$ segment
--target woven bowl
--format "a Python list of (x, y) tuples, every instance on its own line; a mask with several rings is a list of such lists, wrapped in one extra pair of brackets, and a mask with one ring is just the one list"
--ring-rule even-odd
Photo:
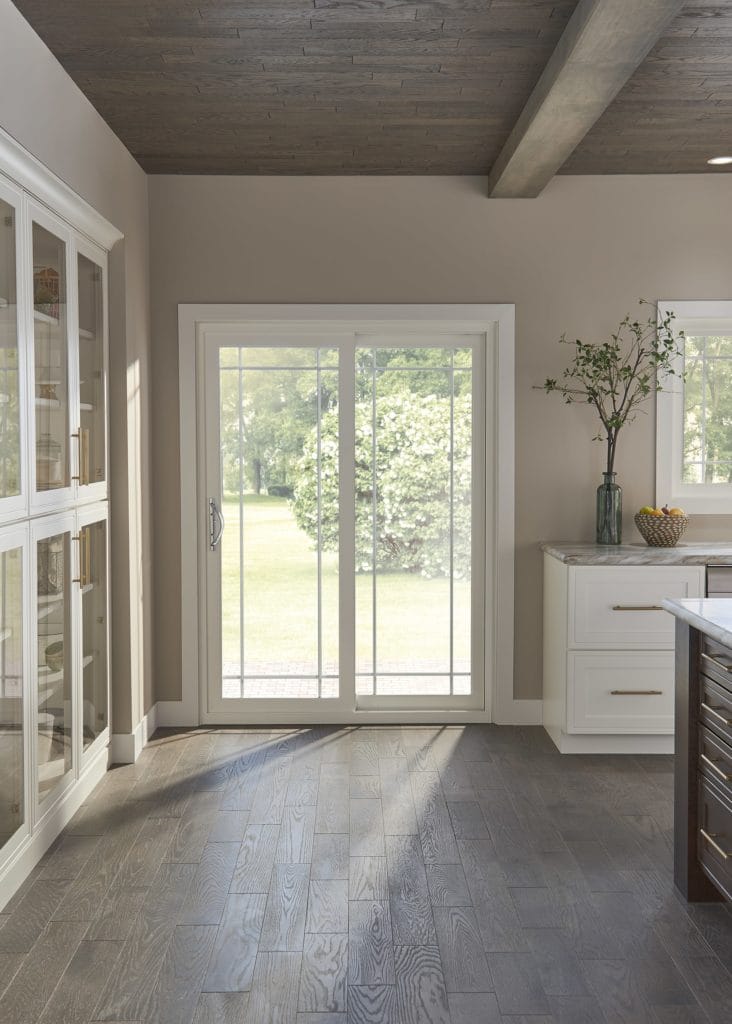
[(634, 517), (635, 524), (644, 539), (649, 546), (662, 547), (672, 547), (676, 545), (683, 535), (689, 523), (689, 517), (685, 515), (681, 516), (671, 516), (667, 515), (657, 516), (637, 513)]

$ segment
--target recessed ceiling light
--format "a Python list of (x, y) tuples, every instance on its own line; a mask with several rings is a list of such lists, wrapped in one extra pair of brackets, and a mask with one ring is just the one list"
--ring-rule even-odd
[(719, 156), (707, 160), (707, 163), (711, 165), (721, 165), (732, 164), (732, 156)]

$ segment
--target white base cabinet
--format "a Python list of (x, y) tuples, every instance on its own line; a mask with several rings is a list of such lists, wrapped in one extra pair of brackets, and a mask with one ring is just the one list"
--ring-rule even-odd
[(660, 607), (663, 599), (704, 596), (705, 566), (658, 566), (570, 565), (545, 552), (544, 559), (543, 725), (562, 753), (673, 753), (674, 709), (674, 619)]

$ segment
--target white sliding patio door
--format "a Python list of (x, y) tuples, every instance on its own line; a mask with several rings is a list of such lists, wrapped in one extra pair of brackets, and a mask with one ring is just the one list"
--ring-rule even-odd
[(481, 334), (406, 335), (291, 331), (285, 335), (230, 328), (207, 336), (200, 342), (199, 436), (200, 522), (205, 561), (205, 641), (207, 680), (203, 711), (208, 720), (249, 722), (287, 715), (290, 721), (345, 720), (355, 712), (441, 711), (484, 707), (486, 534), (486, 336)]

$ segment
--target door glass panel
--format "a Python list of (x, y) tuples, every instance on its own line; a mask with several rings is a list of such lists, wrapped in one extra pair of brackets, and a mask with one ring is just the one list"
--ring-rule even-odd
[(20, 494), (21, 489), (20, 462), (19, 387), (16, 270), (16, 224), (14, 208), (0, 199), (0, 499)]
[(433, 348), (358, 348), (356, 354), (356, 694), (363, 696), (431, 696), (471, 694), (472, 403), (472, 369), (465, 349)]
[(22, 555), (20, 547), (0, 553), (0, 848), (13, 835), (24, 821), (23, 724), (23, 633), (22, 614), (23, 602)]
[(103, 481), (106, 477), (105, 456), (105, 383), (103, 317), (103, 270), (86, 256), (79, 254), (78, 260), (79, 316), (79, 370), (80, 394), (79, 474), (81, 485)]
[(219, 373), (222, 504), (226, 524), (221, 543), (222, 693), (223, 698), (321, 698), (338, 696), (338, 363), (336, 350), (316, 348), (232, 347), (219, 349)]
[(37, 625), (38, 647), (38, 707), (37, 724), (38, 734), (37, 751), (39, 800), (43, 801), (72, 766), (72, 719), (71, 698), (72, 686), (70, 628), (70, 534), (67, 532), (40, 540), (37, 544)]
[(107, 595), (106, 538), (106, 522), (100, 521), (80, 530), (80, 579), (82, 603), (83, 741), (83, 749), (87, 748), (106, 727), (108, 722)]
[(66, 275), (66, 248), (64, 242), (39, 225), (33, 223), (33, 298), (34, 320), (36, 452), (36, 489), (41, 492), (66, 487), (70, 482), (68, 451), (69, 434)]

